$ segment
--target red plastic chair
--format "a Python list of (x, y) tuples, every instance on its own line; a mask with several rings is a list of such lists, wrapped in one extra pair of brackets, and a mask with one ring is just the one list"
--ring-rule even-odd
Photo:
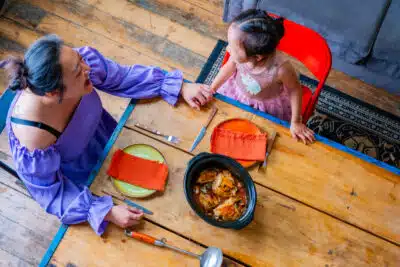
[[(289, 20), (285, 19), (284, 22), (285, 34), (278, 45), (277, 49), (286, 53), (302, 62), (319, 81), (318, 85), (314, 93), (306, 86), (302, 85), (303, 92), (302, 103), (302, 112), (303, 122), (307, 122), (314, 110), (319, 96), (327, 78), (331, 68), (332, 61), (330, 48), (324, 38), (319, 34), (313, 30)], [(222, 65), (223, 65), (228, 61), (230, 54), (227, 52), (224, 57)], [(276, 15), (270, 13), (270, 16), (277, 17)]]

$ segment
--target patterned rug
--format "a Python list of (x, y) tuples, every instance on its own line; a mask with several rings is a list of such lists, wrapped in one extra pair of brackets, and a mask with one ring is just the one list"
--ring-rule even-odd
[[(318, 134), (325, 137), (391, 165), (400, 168), (400, 118), (361, 101), (343, 93), (329, 86), (325, 86), (319, 98), (314, 115), (308, 120), (307, 125)], [(213, 51), (196, 82), (211, 84), (219, 70), (225, 53), (226, 42), (219, 41)], [(315, 89), (318, 82), (301, 74), (300, 79), (301, 83), (308, 86), (311, 90)]]

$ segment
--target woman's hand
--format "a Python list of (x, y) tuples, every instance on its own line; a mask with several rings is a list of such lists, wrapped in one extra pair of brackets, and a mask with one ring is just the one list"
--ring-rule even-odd
[(105, 220), (113, 223), (121, 227), (121, 228), (125, 228), (139, 224), (144, 214), (141, 210), (129, 206), (123, 205), (119, 205), (112, 207), (108, 214), (106, 215)]
[(208, 85), (203, 84), (189, 83), (183, 83), (181, 92), (182, 96), (187, 103), (193, 108), (197, 109), (211, 101), (213, 97), (213, 93)]
[(300, 122), (292, 122), (290, 127), (290, 131), (292, 135), (292, 137), (299, 141), (301, 140), (304, 144), (309, 144), (314, 142), (315, 140), (314, 133), (311, 129), (307, 128), (307, 126)]

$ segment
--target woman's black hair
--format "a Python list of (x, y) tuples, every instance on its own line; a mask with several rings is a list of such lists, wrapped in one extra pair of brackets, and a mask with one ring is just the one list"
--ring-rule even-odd
[(62, 95), (63, 90), (62, 75), (62, 70), (60, 62), (60, 57), (61, 49), (63, 44), (62, 40), (55, 35), (47, 35), (37, 40), (29, 47), (24, 56), (24, 60), (17, 58), (10, 58), (1, 64), (8, 69), (10, 81), (8, 88), (14, 91), (19, 90), (23, 90), (28, 87), (33, 93), (41, 96), (59, 89)]
[(243, 44), (248, 57), (256, 55), (267, 55), (274, 52), (284, 34), (283, 18), (279, 18), (275, 19), (270, 16), (264, 11), (256, 9), (249, 9), (238, 15), (232, 22), (237, 25), (242, 32), (246, 33), (243, 37)]

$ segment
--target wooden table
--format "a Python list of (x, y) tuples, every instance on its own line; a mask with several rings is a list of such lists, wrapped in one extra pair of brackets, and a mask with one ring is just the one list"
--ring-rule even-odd
[[(219, 110), (202, 141), (192, 154), (188, 150), (210, 112), (210, 108), (196, 112), (181, 102), (175, 109), (161, 100), (143, 101), (135, 106), (131, 105), (122, 117), (114, 139), (106, 148), (105, 159), (93, 173), (91, 189), (96, 195), (102, 195), (101, 190), (115, 191), (106, 172), (114, 151), (132, 144), (142, 143), (154, 146), (165, 156), (170, 172), (166, 191), (151, 198), (133, 200), (153, 211), (154, 215), (148, 216), (138, 230), (159, 238), (165, 237), (169, 243), (196, 253), (202, 253), (207, 246), (220, 246), (231, 265), (258, 266), (399, 266), (400, 260), (400, 182), (399, 170), (375, 161), (371, 158), (320, 137), (317, 143), (307, 146), (293, 140), (285, 123), (234, 102), (229, 103), (220, 95), (214, 103)], [(207, 224), (193, 212), (186, 201), (183, 190), (183, 178), (187, 162), (196, 154), (209, 150), (210, 132), (221, 121), (236, 117), (247, 118), (266, 131), (278, 131), (279, 137), (276, 141), (265, 172), (260, 172), (256, 169), (249, 170), (256, 184), (258, 197), (254, 221), (249, 226), (241, 230), (220, 229)], [(49, 262), (57, 266), (115, 266), (119, 265), (140, 266), (197, 266), (197, 260), (168, 250), (151, 246), (125, 237), (122, 229), (110, 225), (102, 237), (97, 237), (90, 227), (85, 225), (61, 227), (42, 263)], [(181, 138), (182, 142), (176, 148), (156, 137), (135, 129), (135, 121)]]

